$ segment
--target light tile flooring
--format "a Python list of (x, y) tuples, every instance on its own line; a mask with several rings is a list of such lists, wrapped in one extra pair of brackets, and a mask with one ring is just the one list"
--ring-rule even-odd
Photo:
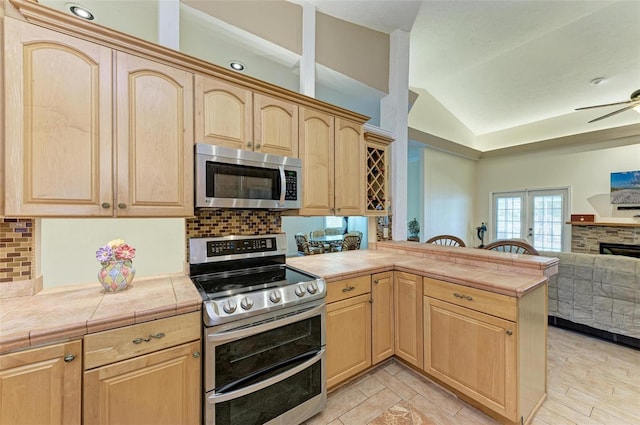
[[(614, 344), (570, 331), (549, 327), (548, 340), (548, 397), (532, 421), (531, 425), (640, 425), (640, 351)], [(323, 412), (307, 421), (305, 425), (455, 425), (461, 424), (494, 425), (496, 421), (458, 399), (452, 394), (398, 362), (391, 360), (343, 387), (329, 394), (327, 407)]]

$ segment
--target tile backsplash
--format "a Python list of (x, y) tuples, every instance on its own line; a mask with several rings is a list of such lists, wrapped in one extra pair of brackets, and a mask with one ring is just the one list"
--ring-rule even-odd
[(0, 218), (0, 283), (32, 279), (35, 263), (34, 258), (35, 248), (34, 236), (35, 230), (35, 220), (26, 218)]
[(189, 238), (204, 237), (215, 237), (231, 235), (258, 235), (276, 233), (281, 233), (281, 217), (280, 212), (276, 211), (249, 209), (224, 209), (214, 210), (196, 209), (194, 217), (186, 219), (186, 234), (187, 258), (189, 258), (188, 245)]

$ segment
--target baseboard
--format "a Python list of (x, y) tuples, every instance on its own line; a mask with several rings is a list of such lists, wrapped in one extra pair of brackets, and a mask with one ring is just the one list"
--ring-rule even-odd
[(572, 330), (625, 346), (640, 350), (640, 339), (614, 333), (598, 329), (585, 325), (577, 323), (564, 319), (553, 316), (548, 316), (548, 324), (554, 326), (565, 329)]

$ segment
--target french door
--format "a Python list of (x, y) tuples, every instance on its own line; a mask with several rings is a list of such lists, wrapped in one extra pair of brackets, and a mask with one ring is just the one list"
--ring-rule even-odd
[(509, 192), (497, 192), (492, 194), (493, 199), (492, 206), (493, 228), (491, 232), (493, 239), (523, 239), (540, 251), (569, 251), (568, 225), (564, 224), (568, 221), (568, 201), (569, 193), (568, 188), (528, 190)]

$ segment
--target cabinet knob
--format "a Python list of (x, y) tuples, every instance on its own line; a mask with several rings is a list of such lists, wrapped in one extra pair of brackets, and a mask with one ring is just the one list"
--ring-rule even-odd
[(506, 329), (506, 334), (508, 335), (512, 335), (513, 331), (512, 333), (512, 330), (508, 329), (507, 331)]
[(260, 149), (261, 145), (262, 144), (258, 143), (255, 145), (255, 149)]
[(201, 353), (197, 351), (193, 353), (193, 357), (195, 358), (199, 358), (201, 354), (199, 354)]
[(121, 209), (126, 209), (127, 205), (124, 203), (118, 203), (118, 208)]
[(64, 362), (68, 363), (72, 362), (75, 358), (76, 357), (72, 354), (66, 354), (63, 359), (64, 361)]
[(376, 278), (374, 281), (374, 284), (378, 284), (379, 282), (378, 278), (377, 280)]
[(111, 204), (107, 202), (103, 202), (101, 205), (101, 206), (103, 209), (107, 209), (111, 207)]
[(252, 147), (253, 143), (250, 141), (247, 142), (247, 147)]

